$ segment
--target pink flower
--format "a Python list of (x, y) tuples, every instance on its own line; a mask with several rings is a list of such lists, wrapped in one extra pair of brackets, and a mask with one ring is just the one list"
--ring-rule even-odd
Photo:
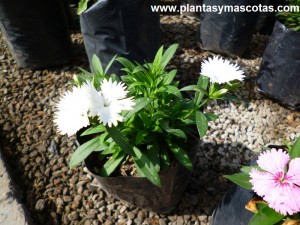
[(249, 174), (251, 178), (250, 182), (253, 186), (253, 190), (267, 202), (271, 208), (280, 213), (284, 215), (291, 215), (297, 212), (300, 212), (300, 158), (296, 158), (291, 160), (289, 155), (281, 149), (277, 150), (272, 148), (271, 150), (265, 151), (261, 153), (257, 161), (258, 166), (266, 172), (262, 172), (258, 170), (253, 168)]

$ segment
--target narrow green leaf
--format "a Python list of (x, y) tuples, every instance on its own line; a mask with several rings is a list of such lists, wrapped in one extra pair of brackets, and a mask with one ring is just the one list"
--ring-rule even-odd
[(146, 107), (151, 101), (150, 99), (146, 98), (140, 98), (135, 100), (135, 105), (133, 109), (127, 112), (124, 117), (124, 121), (127, 121), (130, 117), (138, 112), (142, 109)]
[(70, 159), (69, 166), (71, 168), (75, 167), (75, 166), (81, 162), (87, 157), (94, 151), (98, 151), (103, 150), (107, 148), (107, 146), (105, 146), (101, 145), (100, 141), (100, 137), (96, 137), (87, 142), (82, 145), (80, 145), (72, 155)]
[(160, 153), (159, 155), (160, 148), (159, 144), (155, 141), (153, 141), (152, 145), (149, 145), (147, 151), (148, 149), (147, 154), (148, 158), (152, 161), (157, 172), (161, 171), (160, 170)]
[(187, 138), (186, 134), (181, 130), (179, 129), (172, 129), (168, 128), (170, 129), (165, 129), (168, 133), (178, 137), (186, 140)]
[(219, 118), (219, 116), (211, 113), (206, 113), (205, 115), (207, 119), (207, 121), (214, 121)]
[(181, 165), (190, 170), (192, 170), (193, 166), (192, 162), (189, 157), (188, 155), (182, 148), (171, 141), (169, 140), (167, 140), (168, 145), (170, 149), (173, 153), (175, 157), (180, 163)]
[(195, 119), (198, 132), (201, 138), (205, 135), (208, 129), (208, 121), (206, 117), (201, 111), (197, 111), (195, 114)]
[(138, 148), (134, 147), (133, 146), (133, 150), (135, 154), (134, 161), (137, 168), (142, 171), (143, 174), (155, 185), (159, 187), (161, 186), (159, 174), (157, 172), (154, 165), (145, 154), (142, 153)]
[(106, 131), (105, 125), (104, 127), (102, 124), (99, 125), (95, 127), (91, 127), (84, 131), (80, 136), (84, 136), (98, 133)]
[(190, 86), (186, 86), (180, 89), (180, 91), (194, 91), (199, 90), (197, 85), (188, 85)]
[(235, 96), (231, 95), (227, 95), (223, 97), (224, 99), (237, 102), (246, 102), (246, 101), (239, 98)]
[[(200, 90), (206, 90), (208, 86), (209, 80), (209, 78), (205, 76), (202, 76), (202, 75), (198, 78), (197, 85), (198, 86)], [(196, 92), (195, 94), (195, 98), (194, 100), (196, 105), (199, 105), (201, 101), (204, 96), (204, 92)]]
[(129, 155), (134, 156), (134, 154), (133, 150), (131, 146), (128, 142), (125, 136), (115, 127), (114, 126), (110, 127), (106, 126), (107, 131), (112, 139), (116, 142), (116, 144), (120, 146), (124, 152), (125, 152)]
[(289, 152), (290, 157), (293, 159), (293, 158), (297, 158), (300, 157), (300, 137), (298, 137), (298, 138), (291, 148)]
[(86, 83), (87, 78), (82, 75), (73, 75), (73, 81), (75, 82), (76, 86), (81, 86), (85, 81)]
[(105, 74), (107, 74), (108, 71), (112, 65), (115, 61), (117, 57), (117, 55), (115, 55), (109, 62), (106, 67), (104, 73)]
[(249, 174), (250, 173), (252, 169), (256, 169), (262, 172), (266, 172), (263, 170), (258, 166), (244, 166), (240, 169), (241, 171), (242, 172), (246, 174)]
[(259, 213), (254, 214), (248, 225), (273, 225), (280, 221), (285, 217), (273, 209), (264, 204), (258, 212)]
[(168, 148), (166, 147), (161, 147), (160, 149), (160, 153), (161, 167), (162, 169), (169, 168), (170, 166), (170, 162)]
[(167, 74), (165, 76), (163, 80), (163, 84), (166, 85), (167, 85), (171, 84), (173, 80), (176, 75), (177, 71), (176, 69), (175, 69), (171, 71)]
[(78, 67), (78, 68), (82, 73), (86, 75), (90, 78), (94, 77), (93, 76), (93, 74), (86, 70), (82, 68)]
[(161, 46), (157, 52), (154, 59), (152, 66), (152, 72), (155, 73), (161, 70), (162, 68), (161, 69), (162, 63), (161, 65), (163, 50), (163, 46)]
[(103, 166), (100, 171), (100, 176), (104, 176), (106, 177), (108, 176), (115, 171), (116, 168), (120, 165), (124, 158), (125, 158), (126, 154), (124, 151), (116, 151), (112, 156)]
[(100, 60), (98, 56), (94, 54), (92, 57), (92, 65), (95, 71), (98, 75), (102, 75), (104, 74), (103, 72), (103, 68)]
[(121, 57), (117, 57), (116, 60), (120, 62), (121, 64), (132, 72), (134, 70), (135, 66), (132, 62), (125, 58)]
[(87, 3), (88, 5), (89, 0), (80, 0), (78, 4), (77, 14), (79, 15), (83, 13), (87, 8)]
[(230, 175), (224, 175), (224, 177), (228, 179), (234, 183), (240, 186), (250, 190), (252, 189), (252, 185), (249, 181), (250, 178), (248, 174), (240, 173), (236, 174)]
[(181, 93), (177, 87), (170, 85), (166, 86), (163, 86), (158, 89), (157, 92), (166, 92), (174, 95), (180, 98), (182, 98), (182, 97)]
[(162, 57), (161, 63), (162, 65), (162, 69), (164, 69), (169, 62), (171, 60), (175, 53), (178, 47), (178, 44), (174, 44), (170, 46), (164, 53)]

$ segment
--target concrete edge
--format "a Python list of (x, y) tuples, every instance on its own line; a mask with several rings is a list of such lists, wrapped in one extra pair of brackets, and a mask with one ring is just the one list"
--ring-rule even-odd
[(22, 191), (18, 189), (16, 185), (14, 184), (11, 171), (0, 146), (0, 224), (3, 225), (34, 225), (34, 224), (29, 212), (24, 204), (21, 203), (20, 199)]

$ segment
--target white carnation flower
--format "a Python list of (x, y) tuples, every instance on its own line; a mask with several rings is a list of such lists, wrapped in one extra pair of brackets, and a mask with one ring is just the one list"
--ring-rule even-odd
[(67, 91), (64, 95), (60, 100), (56, 106), (57, 110), (54, 116), (54, 123), (56, 124), (58, 131), (62, 134), (66, 134), (70, 136), (76, 133), (80, 129), (89, 125), (88, 113), (89, 107), (89, 102), (86, 100), (89, 98), (89, 94), (92, 84), (88, 82), (84, 84), (80, 87), (74, 87), (72, 91)]
[(243, 80), (245, 76), (238, 65), (230, 62), (229, 60), (220, 58), (215, 56), (214, 57), (204, 61), (202, 64), (202, 69), (201, 74), (205, 76), (209, 77), (211, 82), (216, 83), (222, 84), (223, 83), (229, 83), (230, 81), (237, 80), (243, 81)]
[(127, 93), (126, 88), (122, 82), (116, 83), (118, 82), (113, 82), (111, 78), (108, 80), (103, 80), (100, 86), (101, 90), (99, 91), (94, 91), (91, 98), (89, 115), (94, 116), (99, 116), (100, 121), (105, 125), (112, 126), (112, 125), (117, 126), (118, 121), (122, 121), (123, 117), (120, 115), (121, 111), (126, 110), (131, 110), (134, 105), (133, 98), (126, 98)]

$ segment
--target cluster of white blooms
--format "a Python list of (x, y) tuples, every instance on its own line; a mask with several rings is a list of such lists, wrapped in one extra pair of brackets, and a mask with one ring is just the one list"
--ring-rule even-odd
[(130, 110), (133, 108), (134, 104), (133, 98), (125, 98), (128, 92), (123, 82), (113, 82), (111, 78), (108, 80), (104, 79), (100, 86), (100, 91), (97, 91), (93, 84), (89, 81), (78, 87), (74, 87), (72, 91), (67, 91), (57, 104), (57, 110), (54, 116), (54, 122), (57, 126), (58, 129), (61, 134), (66, 134), (70, 136), (76, 133), (80, 129), (89, 125), (89, 117), (97, 116), (100, 122), (111, 127), (112, 125), (117, 126), (118, 122), (123, 120), (121, 113), (124, 110)]

